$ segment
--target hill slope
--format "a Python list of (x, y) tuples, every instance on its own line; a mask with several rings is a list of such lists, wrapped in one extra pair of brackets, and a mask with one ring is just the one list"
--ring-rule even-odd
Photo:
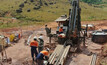
[[(1, 16), (8, 17), (13, 17), (11, 16), (21, 19), (26, 20), (39, 21), (43, 21), (48, 22), (53, 21), (58, 17), (61, 15), (66, 14), (68, 14), (69, 10), (70, 6), (71, 7), (68, 0), (42, 0), (43, 6), (40, 6), (40, 8), (35, 10), (34, 7), (36, 7), (36, 8), (40, 5), (39, 0), (33, 0), (34, 2), (31, 2), (32, 0), (4, 0), (0, 0), (0, 10)], [(90, 5), (83, 2), (81, 2), (80, 5), (82, 9), (82, 16), (81, 14), (82, 20), (103, 20), (107, 19), (107, 4), (103, 4), (103, 5), (101, 4), (96, 6), (100, 6), (98, 7), (94, 7), (97, 5)], [(22, 8), (23, 13), (22, 11), (22, 13), (18, 13), (17, 15), (16, 10), (19, 9)], [(20, 4), (24, 4), (24, 7), (20, 7), (19, 6)], [(7, 15), (10, 13), (10, 16)], [(102, 0), (105, 1), (106, 3), (106, 0)], [(26, 1), (28, 2), (26, 3), (25, 1)], [(27, 11), (30, 10), (30, 12)], [(45, 4), (47, 3), (48, 5)]]

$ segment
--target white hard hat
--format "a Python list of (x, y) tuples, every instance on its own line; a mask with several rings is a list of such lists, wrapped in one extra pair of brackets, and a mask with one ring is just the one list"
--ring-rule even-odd
[(45, 64), (47, 64), (49, 62), (45, 60), (44, 63)]
[(45, 49), (48, 51), (50, 51), (50, 49), (48, 48)]
[(34, 35), (34, 39), (37, 39), (36, 35), (35, 37)]
[(39, 39), (43, 39), (43, 36), (40, 36)]

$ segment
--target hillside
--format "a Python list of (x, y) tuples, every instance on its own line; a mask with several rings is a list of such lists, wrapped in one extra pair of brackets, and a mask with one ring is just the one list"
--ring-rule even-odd
[[(49, 22), (53, 21), (60, 16), (64, 14), (68, 14), (69, 10), (69, 8), (71, 8), (70, 4), (68, 0), (41, 0), (42, 4), (42, 7), (39, 0), (0, 0), (0, 16), (6, 19), (14, 17), (21, 20), (26, 21), (32, 21), (45, 22)], [(82, 21), (100, 20), (106, 20), (107, 18), (107, 5), (106, 3), (107, 1), (105, 0), (102, 1), (105, 2), (105, 3), (97, 5), (93, 4), (90, 4), (92, 5), (82, 2), (81, 1), (80, 5), (82, 9), (81, 18), (82, 16)], [(22, 12), (18, 11), (18, 13), (16, 13), (16, 9), (17, 10), (22, 10), (20, 11)]]

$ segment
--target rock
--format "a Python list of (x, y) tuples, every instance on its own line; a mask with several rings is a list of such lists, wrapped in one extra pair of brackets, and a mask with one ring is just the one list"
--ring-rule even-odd
[(56, 2), (53, 3), (56, 4)]
[(14, 6), (10, 7), (13, 8), (13, 7)]
[(55, 4), (51, 2), (49, 4), (51, 5)]
[(20, 7), (24, 7), (24, 3), (23, 3), (18, 6)]
[(28, 9), (27, 8), (27, 12), (30, 12), (32, 10)]
[(37, 6), (37, 4), (34, 5)]
[(27, 3), (27, 1), (24, 1), (24, 3)]
[(39, 6), (37, 7), (32, 8), (35, 10), (37, 10), (41, 8), (40, 6)]
[(54, 13), (56, 12), (51, 12)]
[(58, 8), (58, 7), (59, 6), (55, 7)]
[(30, 0), (30, 2), (34, 2), (34, 0)]
[(49, 5), (45, 2), (44, 4), (47, 6)]
[(16, 10), (16, 13), (21, 13), (22, 12), (22, 8), (20, 8)]

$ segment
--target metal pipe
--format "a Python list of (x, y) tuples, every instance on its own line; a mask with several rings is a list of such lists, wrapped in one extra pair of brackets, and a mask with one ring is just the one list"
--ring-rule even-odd
[(94, 53), (92, 59), (92, 60), (90, 65), (96, 65), (97, 54)]

